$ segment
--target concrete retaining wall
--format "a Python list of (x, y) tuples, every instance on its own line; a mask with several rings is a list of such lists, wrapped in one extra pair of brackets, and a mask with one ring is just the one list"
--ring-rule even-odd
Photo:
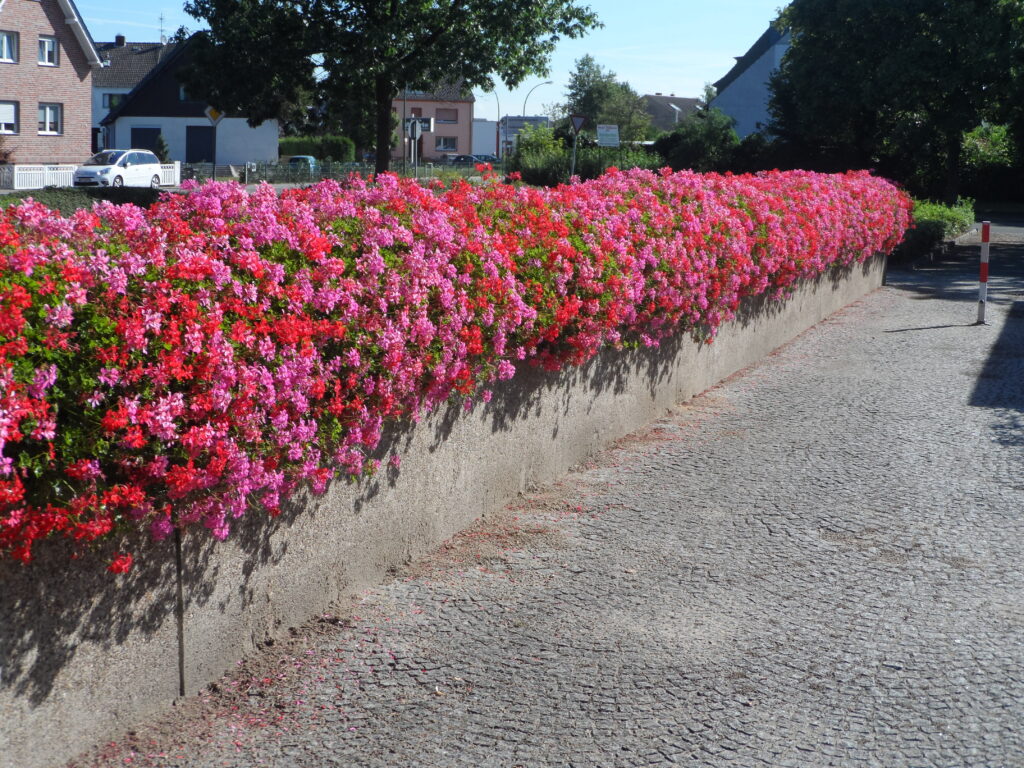
[[(662, 414), (665, 409), (702, 391), (752, 363), (882, 283), (885, 260), (879, 257), (865, 264), (833, 272), (799, 288), (786, 304), (748, 301), (736, 320), (722, 328), (713, 345), (698, 345), (684, 337), (664, 343), (660, 349), (603, 353), (582, 368), (551, 374), (527, 368), (496, 391), (492, 401), (466, 414), (458, 404), (388, 438), (402, 457), (401, 470), (359, 485), (335, 484), (324, 497), (301, 500), (269, 525), (253, 519), (227, 543), (214, 545), (205, 536), (186, 536), (182, 550), (183, 621), (177, 615), (174, 542), (141, 545), (141, 562), (127, 577), (111, 578), (93, 563), (69, 563), (59, 551), (42, 551), (31, 569), (0, 564), (0, 766), (24, 768), (57, 764), (167, 706), (178, 694), (183, 671), (185, 692), (192, 695), (255, 647), (365, 588), (531, 486), (556, 479), (588, 455)], [(179, 668), (179, 626), (183, 634), (184, 664)]]

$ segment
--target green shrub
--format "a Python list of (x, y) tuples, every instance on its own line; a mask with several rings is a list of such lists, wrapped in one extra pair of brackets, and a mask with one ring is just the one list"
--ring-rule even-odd
[(319, 159), (329, 159), (339, 162), (350, 162), (354, 160), (355, 148), (353, 141), (345, 136), (334, 135), (330, 136), (300, 136), (284, 137), (279, 140), (279, 155), (283, 156), (300, 155), (309, 155)]
[(551, 127), (543, 125), (529, 126), (523, 128), (518, 135), (515, 150), (508, 159), (508, 170), (519, 173), (526, 183), (541, 186), (553, 186), (568, 180), (570, 163), (564, 146)]
[(163, 165), (171, 162), (170, 155), (170, 151), (164, 135), (159, 133), (153, 151)]
[(323, 158), (329, 158), (336, 162), (353, 162), (355, 155), (355, 146), (352, 140), (343, 136), (325, 136), (323, 139)]
[(279, 156), (304, 155), (315, 155), (319, 147), (316, 144), (315, 137), (297, 136), (279, 138)]
[(96, 200), (108, 200), (116, 204), (132, 203), (144, 208), (150, 207), (159, 197), (161, 191), (148, 188), (93, 188), (47, 187), (43, 189), (26, 190), (0, 195), (0, 209), (29, 197), (66, 216), (81, 208), (90, 208)]
[(734, 120), (717, 108), (700, 110), (684, 118), (673, 130), (655, 141), (654, 148), (674, 170), (691, 169), (698, 172), (721, 171), (728, 170), (740, 143), (734, 128)]
[(974, 202), (971, 198), (960, 198), (955, 205), (949, 206), (926, 200), (915, 200), (913, 209), (914, 227), (907, 230), (904, 240), (893, 256), (899, 258), (915, 258), (929, 252), (941, 242), (953, 239), (969, 231), (975, 223)]
[[(569, 181), (572, 162), (572, 149), (565, 147), (555, 134), (552, 128), (545, 126), (528, 127), (519, 134), (516, 149), (509, 161), (508, 170), (520, 172), (523, 182), (539, 186), (555, 186)], [(598, 177), (609, 167), (614, 166), (623, 170), (637, 167), (655, 170), (662, 165), (661, 158), (640, 149), (629, 147), (616, 149), (593, 147), (577, 147), (575, 174), (584, 180)]]
[(975, 223), (974, 200), (967, 198), (960, 198), (953, 207), (930, 201), (915, 201), (913, 214), (916, 221), (934, 223), (941, 227), (941, 235), (943, 239), (952, 239), (969, 231)]

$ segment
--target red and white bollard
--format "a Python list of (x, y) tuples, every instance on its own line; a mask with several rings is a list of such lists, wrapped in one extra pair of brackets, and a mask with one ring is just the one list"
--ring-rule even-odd
[(989, 267), (990, 243), (990, 221), (982, 221), (982, 235), (980, 269), (979, 284), (979, 300), (977, 324), (987, 324), (986, 319), (987, 295), (987, 287)]

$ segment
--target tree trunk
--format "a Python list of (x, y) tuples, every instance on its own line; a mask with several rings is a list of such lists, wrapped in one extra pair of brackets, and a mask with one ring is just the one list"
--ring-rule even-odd
[(945, 179), (943, 193), (943, 202), (949, 205), (955, 204), (958, 196), (960, 180), (960, 163), (962, 147), (961, 133), (955, 130), (947, 138), (947, 150), (945, 168)]
[(392, 103), (395, 93), (395, 89), (389, 78), (384, 75), (377, 75), (375, 79), (376, 150), (375, 173), (381, 173), (389, 171), (393, 128), (392, 127)]

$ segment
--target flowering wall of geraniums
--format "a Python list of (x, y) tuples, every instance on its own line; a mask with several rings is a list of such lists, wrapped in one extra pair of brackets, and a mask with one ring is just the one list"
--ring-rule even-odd
[[(488, 385), (513, 376), (516, 362), (527, 360), (550, 369), (584, 363), (604, 345), (646, 344), (683, 329), (709, 340), (745, 296), (767, 292), (780, 299), (793, 282), (895, 247), (909, 223), (910, 199), (887, 182), (862, 173), (823, 175), (799, 172), (728, 176), (613, 171), (594, 181), (546, 190), (496, 183), (429, 188), (391, 176), (320, 185), (276, 196), (269, 186), (249, 195), (238, 184), (210, 183), (164, 199), (149, 210), (102, 203), (64, 219), (30, 201), (0, 213), (0, 550), (28, 563), (34, 542), (54, 535), (71, 540), (70, 554), (140, 525), (162, 540), (178, 528), (201, 526), (221, 540), (243, 514), (277, 514), (282, 501), (304, 482), (319, 493), (336, 474), (357, 476), (377, 469), (373, 454), (386, 420), (414, 418), (452, 397), (489, 399)], [(132, 555), (103, 550), (114, 573), (130, 569)]]

